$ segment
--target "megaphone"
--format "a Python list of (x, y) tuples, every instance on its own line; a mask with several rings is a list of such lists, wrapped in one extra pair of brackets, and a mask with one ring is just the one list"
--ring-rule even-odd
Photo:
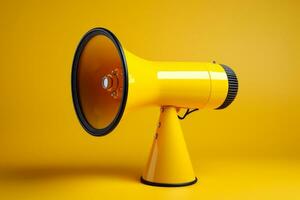
[[(146, 60), (136, 56), (123, 48), (114, 34), (105, 28), (95, 28), (85, 34), (77, 47), (72, 66), (72, 94), (75, 110), (81, 124), (86, 131), (94, 136), (103, 136), (113, 131), (120, 121), (124, 112), (132, 109), (151, 105), (155, 105), (161, 108), (159, 121), (147, 166), (141, 178), (141, 182), (149, 185), (160, 186), (184, 186), (196, 183), (197, 179), (195, 176), (183, 136), (178, 118), (183, 118), (188, 114), (198, 109), (222, 109), (230, 105), (235, 98), (238, 90), (238, 80), (233, 70), (227, 66), (221, 64), (211, 63), (185, 62), (155, 62)], [(184, 117), (178, 116), (178, 111), (183, 108), (187, 110)]]

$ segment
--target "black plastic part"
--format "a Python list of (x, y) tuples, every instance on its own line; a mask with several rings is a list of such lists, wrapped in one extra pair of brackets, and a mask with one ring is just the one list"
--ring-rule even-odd
[(236, 75), (233, 70), (229, 67), (223, 64), (220, 65), (224, 68), (224, 69), (227, 75), (228, 81), (228, 86), (229, 84), (227, 96), (225, 100), (221, 106), (215, 109), (223, 109), (230, 105), (232, 103), (236, 96), (238, 91), (238, 80)]
[[(85, 130), (89, 133), (94, 136), (103, 136), (109, 133), (116, 127), (120, 120), (122, 116), (125, 109), (127, 99), (128, 91), (128, 73), (127, 66), (124, 53), (120, 43), (114, 34), (108, 30), (104, 28), (94, 28), (85, 34), (81, 40), (76, 50), (73, 62), (71, 79), (72, 94), (73, 102), (77, 116), (81, 124)], [(124, 87), (123, 91), (122, 102), (118, 112), (116, 116), (112, 122), (106, 127), (102, 129), (97, 129), (90, 125), (83, 113), (81, 107), (78, 91), (77, 82), (77, 78), (78, 66), (81, 54), (84, 48), (88, 41), (96, 35), (103, 35), (111, 39), (114, 44), (118, 50), (122, 63), (123, 70), (124, 76)]]
[(153, 186), (166, 187), (179, 187), (192, 185), (196, 183), (198, 179), (197, 178), (196, 176), (195, 179), (193, 181), (184, 183), (173, 184), (169, 183), (171, 184), (167, 183), (161, 183), (151, 182), (144, 179), (143, 178), (142, 176), (140, 179), (140, 181), (144, 184)]
[(179, 117), (177, 118), (181, 120), (185, 119), (185, 117), (193, 112), (200, 110), (198, 109), (197, 108), (192, 110), (188, 109), (187, 110), (183, 116), (176, 115)]

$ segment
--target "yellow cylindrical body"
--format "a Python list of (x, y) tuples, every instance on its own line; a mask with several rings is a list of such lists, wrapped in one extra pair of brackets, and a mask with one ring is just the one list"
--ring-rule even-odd
[(156, 106), (166, 105), (185, 108), (209, 108), (213, 109), (219, 107), (224, 101), (228, 92), (228, 81), (226, 73), (224, 69), (221, 65), (212, 63), (190, 62), (155, 62), (142, 59), (134, 55), (127, 51), (125, 53), (128, 67), (129, 81), (129, 90), (128, 94), (127, 105), (129, 108), (147, 105), (158, 105)]

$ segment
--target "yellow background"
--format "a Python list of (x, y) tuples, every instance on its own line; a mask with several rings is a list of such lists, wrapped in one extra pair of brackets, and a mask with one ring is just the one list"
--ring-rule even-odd
[[(296, 1), (212, 1), (119, 1), (1, 1), (0, 6), (0, 169), (0, 199), (108, 199), (113, 198), (172, 199), (300, 199), (300, 142), (299, 113), (300, 89), (299, 85), (300, 61), (300, 4)], [(93, 137), (84, 132), (77, 119), (73, 108), (70, 87), (71, 66), (75, 49), (82, 35), (92, 27), (106, 27), (116, 34), (124, 47), (137, 55), (151, 60), (168, 61), (214, 61), (230, 65), (238, 75), (240, 87), (237, 98), (228, 109), (220, 111), (202, 110), (187, 117), (181, 124), (199, 182), (193, 186), (181, 188), (159, 188), (142, 185), (138, 181), (146, 162), (154, 134), (160, 108), (153, 107), (141, 109), (124, 116), (121, 122), (112, 134), (101, 138)]]

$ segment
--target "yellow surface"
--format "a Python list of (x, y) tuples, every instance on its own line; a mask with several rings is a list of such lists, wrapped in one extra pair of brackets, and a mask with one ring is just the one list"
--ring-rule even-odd
[[(67, 2), (55, 1), (27, 1), (19, 2), (7, 1), (0, 4), (0, 89), (1, 93), (0, 106), (0, 164), (1, 168), (0, 191), (0, 199), (80, 199), (90, 197), (97, 199), (122, 198), (169, 199), (300, 199), (300, 146), (299, 109), (300, 95), (299, 81), (300, 65), (299, 55), (300, 37), (300, 6), (298, 1), (207, 1), (186, 1), (182, 3), (171, 1), (136, 2), (132, 1), (115, 2), (109, 1), (77, 1)], [(160, 108), (151, 107), (141, 109), (127, 114), (113, 133), (100, 139), (87, 135), (78, 122), (72, 104), (70, 85), (71, 65), (75, 49), (81, 36), (89, 29), (98, 26), (103, 26), (114, 32), (127, 49), (140, 56), (150, 60), (170, 61), (215, 61), (230, 65), (238, 75), (240, 88), (236, 101), (227, 109), (222, 111), (205, 110), (194, 113), (181, 122), (186, 141), (199, 183), (194, 186), (183, 188), (155, 188), (139, 184), (138, 179), (144, 168), (154, 135)]]

